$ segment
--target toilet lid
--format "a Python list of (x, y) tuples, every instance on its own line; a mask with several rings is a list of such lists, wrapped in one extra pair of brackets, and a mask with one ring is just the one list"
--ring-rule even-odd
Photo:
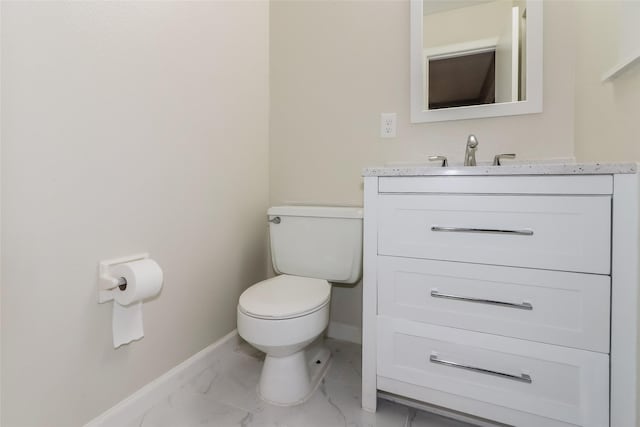
[(312, 312), (328, 303), (330, 296), (331, 286), (326, 280), (288, 275), (281, 275), (255, 284), (243, 292), (239, 300), (239, 307), (241, 311), (250, 316), (262, 318), (278, 319), (298, 317)]

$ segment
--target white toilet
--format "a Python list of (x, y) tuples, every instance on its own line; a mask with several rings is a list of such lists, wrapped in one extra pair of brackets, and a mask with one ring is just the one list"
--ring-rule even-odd
[(355, 283), (360, 279), (362, 266), (362, 209), (344, 207), (296, 206), (271, 207), (268, 212), (273, 267), (278, 276), (255, 284), (246, 290), (240, 297), (237, 310), (238, 330), (240, 336), (255, 347), (266, 353), (258, 390), (260, 397), (270, 403), (286, 406), (302, 403), (312, 394), (329, 366), (331, 352), (320, 344), (307, 347), (321, 335), (328, 325), (331, 290), (330, 282)]

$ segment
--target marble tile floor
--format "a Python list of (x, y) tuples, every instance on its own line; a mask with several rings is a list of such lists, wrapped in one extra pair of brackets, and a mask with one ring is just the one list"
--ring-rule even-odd
[(263, 359), (263, 354), (245, 343), (238, 344), (233, 351), (217, 360), (215, 364), (202, 372), (194, 379), (151, 408), (142, 416), (124, 427), (187, 427), (204, 426), (227, 427), (235, 426), (248, 427), (366, 427), (472, 427), (467, 424), (383, 400), (379, 400), (378, 411), (374, 413), (365, 412), (360, 408), (361, 384), (361, 347), (355, 344), (329, 339), (325, 343), (332, 349), (333, 361), (321, 385), (306, 403), (293, 407), (280, 407), (269, 405), (258, 398), (256, 391)]

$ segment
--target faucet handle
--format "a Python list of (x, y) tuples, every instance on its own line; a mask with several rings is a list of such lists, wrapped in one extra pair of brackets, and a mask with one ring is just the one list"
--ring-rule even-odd
[(511, 154), (503, 153), (502, 154), (498, 154), (494, 156), (493, 166), (501, 166), (501, 159), (514, 159), (516, 158), (516, 154), (510, 153)]
[(441, 166), (444, 167), (448, 167), (448, 160), (446, 156), (442, 156), (441, 155), (437, 156), (431, 156), (427, 159), (430, 161), (440, 161), (442, 162)]

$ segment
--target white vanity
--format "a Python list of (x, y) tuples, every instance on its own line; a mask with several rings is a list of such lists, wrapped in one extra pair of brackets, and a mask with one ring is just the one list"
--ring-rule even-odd
[(631, 427), (638, 426), (638, 314), (640, 274), (640, 180), (636, 163), (624, 164), (519, 165), (492, 167), (418, 167), (365, 169), (363, 361), (363, 408), (375, 411), (377, 396), (419, 405), (423, 404), (518, 427)]

